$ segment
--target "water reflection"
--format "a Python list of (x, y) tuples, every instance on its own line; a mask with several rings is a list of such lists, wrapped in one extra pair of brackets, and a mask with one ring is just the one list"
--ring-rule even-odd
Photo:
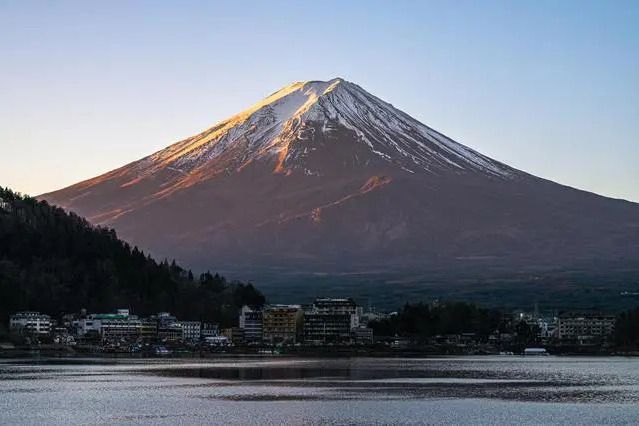
[[(625, 422), (639, 422), (639, 410), (633, 409), (639, 401), (639, 362), (632, 359), (610, 358), (559, 358), (529, 359), (517, 357), (415, 359), (372, 359), (224, 358), (204, 360), (118, 360), (102, 359), (64, 360), (0, 360), (0, 424), (41, 423), (93, 423), (97, 421), (124, 423), (206, 423), (225, 415), (228, 423), (241, 423), (259, 410), (257, 419), (283, 423), (360, 423), (360, 419), (368, 419), (365, 423), (422, 421), (424, 417), (409, 410), (428, 409), (435, 414), (445, 407), (457, 409), (456, 415), (466, 415), (466, 421), (494, 422), (511, 419), (512, 403), (517, 407), (518, 421), (536, 423), (568, 418), (573, 406), (589, 412), (588, 422), (618, 417)], [(442, 411), (433, 422), (452, 420), (447, 411)], [(82, 413), (95, 413), (96, 419)], [(488, 405), (494, 411), (483, 412)]]

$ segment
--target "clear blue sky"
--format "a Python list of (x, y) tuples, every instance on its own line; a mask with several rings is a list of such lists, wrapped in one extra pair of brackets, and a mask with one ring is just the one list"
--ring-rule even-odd
[(445, 134), (488, 155), (536, 175), (606, 195), (639, 201), (639, 1), (505, 1), (501, 2), (457, 1), (428, 2), (424, 1), (211, 2), (115, 1), (39, 2), (0, 0), (0, 184), (32, 195), (59, 188), (113, 169), (197, 132), (241, 110), (289, 82), (340, 76), (356, 83)]

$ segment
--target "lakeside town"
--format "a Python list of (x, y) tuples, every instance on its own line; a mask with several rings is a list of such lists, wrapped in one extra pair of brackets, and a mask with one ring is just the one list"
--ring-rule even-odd
[[(312, 303), (283, 305), (268, 304), (264, 295), (250, 282), (229, 281), (224, 276), (206, 271), (198, 275), (168, 259), (158, 262), (138, 248), (118, 239), (115, 231), (105, 228), (95, 228), (82, 218), (7, 189), (1, 189), (0, 194), (3, 235), (0, 289), (0, 357), (40, 355), (113, 354), (148, 356), (205, 356), (209, 354), (353, 354), (357, 355), (420, 354), (523, 354), (528, 349), (540, 354), (639, 354), (639, 308), (621, 312), (632, 305), (594, 302), (585, 306), (607, 307), (608, 312), (548, 310), (571, 303), (544, 304), (543, 310), (531, 305), (517, 311), (475, 305), (470, 297), (465, 301), (411, 301), (394, 312), (381, 312), (369, 306), (365, 308), (352, 298), (317, 298)], [(504, 302), (504, 306), (521, 306)]]
[[(411, 352), (430, 354), (520, 354), (535, 355), (558, 354), (615, 354), (614, 335), (618, 316), (596, 312), (539, 314), (537, 307), (531, 312), (517, 311), (503, 314), (498, 327), (486, 332), (475, 332), (472, 327), (458, 333), (434, 334), (427, 337), (418, 333), (384, 333), (388, 324), (405, 321), (403, 312), (382, 313), (370, 307), (365, 309), (350, 298), (317, 298), (311, 305), (283, 304), (241, 307), (235, 326), (223, 327), (215, 323), (179, 318), (165, 311), (146, 317), (135, 316), (129, 308), (107, 313), (89, 313), (84, 310), (56, 318), (37, 312), (16, 312), (9, 317), (8, 335), (0, 344), (0, 355), (49, 353), (66, 354), (136, 354), (147, 356), (201, 355), (226, 353), (237, 354), (382, 354)], [(447, 309), (447, 305), (434, 302), (423, 306), (427, 309)]]

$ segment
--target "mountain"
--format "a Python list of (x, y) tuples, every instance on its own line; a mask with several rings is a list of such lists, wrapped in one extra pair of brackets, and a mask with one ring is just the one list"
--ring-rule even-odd
[(527, 280), (545, 271), (567, 270), (617, 271), (635, 267), (639, 258), (639, 205), (584, 192), (527, 174), (479, 153), (434, 130), (350, 82), (339, 78), (328, 81), (298, 82), (279, 90), (250, 108), (202, 132), (131, 164), (40, 198), (87, 217), (90, 222), (114, 227), (124, 238), (160, 256), (170, 256), (196, 268), (214, 267), (252, 277), (267, 286), (289, 280), (292, 288), (305, 292), (314, 280), (339, 281), (349, 292), (370, 289), (371, 279), (383, 278), (387, 285), (375, 288), (405, 297), (436, 278), (443, 283), (516, 275), (526, 270)]
[(219, 275), (203, 274), (197, 279), (173, 262), (157, 262), (138, 249), (118, 239), (113, 229), (94, 227), (78, 216), (0, 187), (0, 325), (13, 313), (22, 310), (35, 310), (57, 316), (62, 313), (78, 312), (83, 307), (92, 312), (109, 312), (120, 307), (128, 307), (141, 314), (149, 314), (164, 311), (173, 312), (183, 319), (205, 319), (228, 325), (236, 322), (239, 307), (246, 303), (253, 304), (263, 303), (263, 296), (250, 285), (227, 281)]

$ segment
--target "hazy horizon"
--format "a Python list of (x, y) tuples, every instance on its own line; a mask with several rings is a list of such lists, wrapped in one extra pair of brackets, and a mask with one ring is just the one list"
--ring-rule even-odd
[(386, 4), (381, 2), (323, 3), (321, 7), (288, 2), (265, 4), (182, 3), (180, 7), (152, 2), (93, 4), (66, 2), (54, 4), (22, 2), (0, 4), (0, 51), (3, 55), (3, 77), (0, 81), (0, 112), (4, 119), (0, 131), (0, 185), (34, 195), (56, 190), (114, 169), (199, 132), (240, 111), (294, 81), (345, 78), (459, 142), (518, 169), (571, 186), (612, 197), (639, 201), (639, 54), (639, 3), (574, 2), (530, 4), (495, 2), (449, 4), (444, 2)]

